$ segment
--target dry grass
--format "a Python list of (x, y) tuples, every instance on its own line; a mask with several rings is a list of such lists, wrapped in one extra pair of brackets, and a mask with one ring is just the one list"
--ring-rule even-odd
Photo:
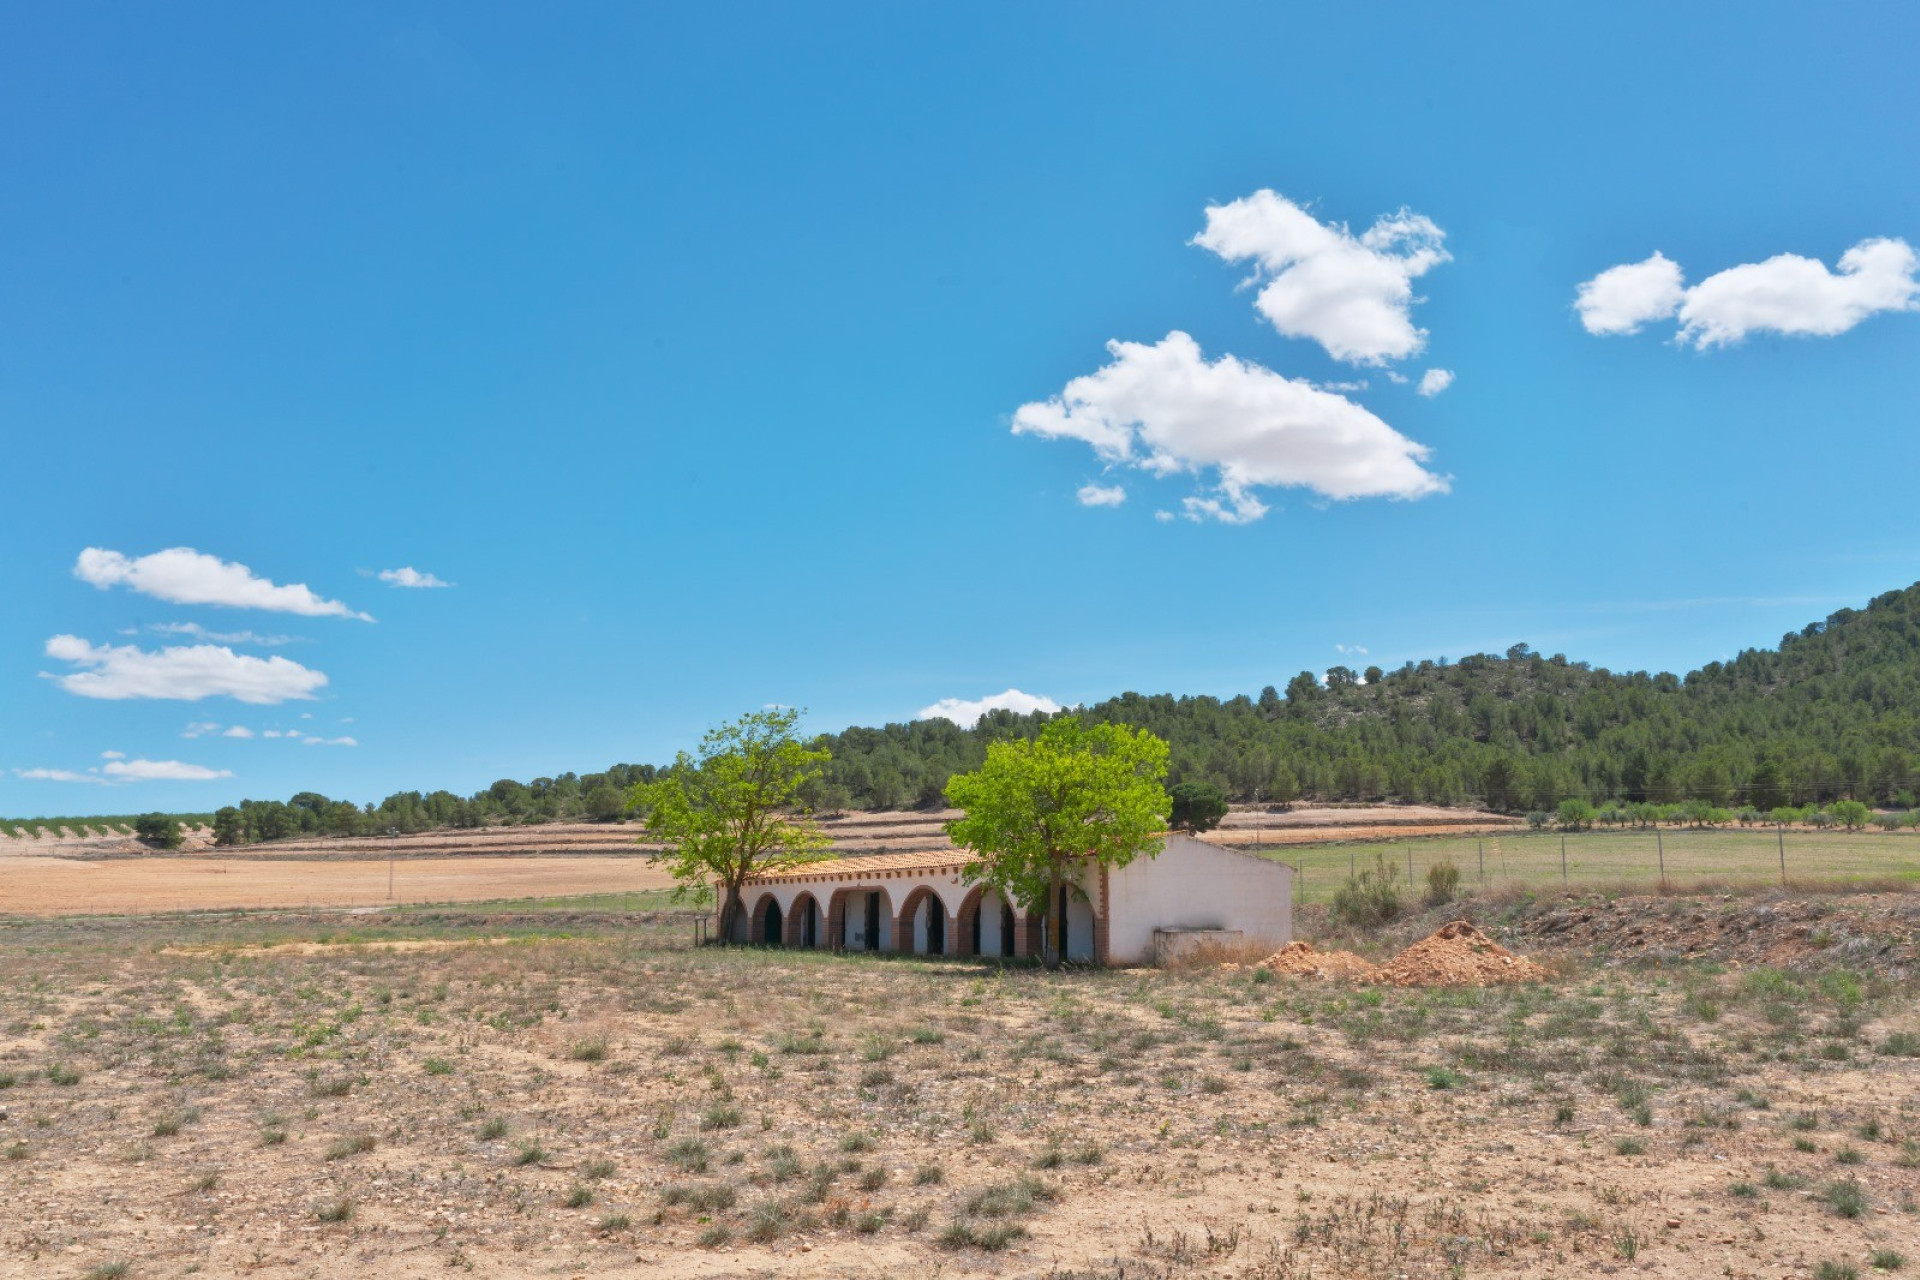
[[(1654, 1259), (1682, 1274), (1779, 1273), (1809, 1238), (1833, 1256), (1914, 1255), (1920, 1176), (1920, 1027), (1907, 981), (1829, 960), (1788, 970), (1677, 962), (1593, 969), (1562, 956), (1554, 984), (1495, 990), (1376, 990), (1202, 966), (1174, 972), (1064, 972), (897, 958), (689, 949), (684, 921), (474, 912), (327, 923), (149, 921), (117, 928), (18, 922), (0, 953), (0, 1067), (10, 1079), (0, 1193), (9, 1207), (0, 1273), (77, 1274), (84, 1259), (137, 1259), (132, 1274), (425, 1274), (448, 1267), (493, 1275), (718, 1273), (837, 1276), (900, 1269), (1103, 1277), (1575, 1274)], [(357, 945), (380, 937), (476, 943), (505, 936), (520, 944), (401, 950)]]

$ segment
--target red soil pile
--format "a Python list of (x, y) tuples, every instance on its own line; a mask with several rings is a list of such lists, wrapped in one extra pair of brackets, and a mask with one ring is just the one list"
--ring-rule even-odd
[(1475, 986), (1542, 981), (1549, 975), (1543, 967), (1500, 946), (1468, 921), (1455, 920), (1410, 947), (1373, 973), (1372, 980), (1384, 985), (1411, 986)]
[(1365, 981), (1373, 976), (1376, 968), (1361, 956), (1347, 951), (1320, 952), (1304, 941), (1294, 941), (1258, 965), (1283, 976)]

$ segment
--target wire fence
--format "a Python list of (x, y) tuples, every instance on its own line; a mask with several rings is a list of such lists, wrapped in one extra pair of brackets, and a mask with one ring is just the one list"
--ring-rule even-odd
[(1652, 891), (1713, 886), (1805, 885), (1864, 886), (1920, 883), (1920, 832), (1845, 832), (1769, 826), (1765, 828), (1661, 828), (1567, 832), (1520, 832), (1330, 843), (1239, 846), (1296, 867), (1296, 895), (1302, 902), (1329, 902), (1337, 888), (1358, 871), (1391, 868), (1395, 879), (1416, 892), (1425, 887), (1429, 870), (1445, 861), (1457, 868), (1460, 888), (1485, 890), (1620, 887)]

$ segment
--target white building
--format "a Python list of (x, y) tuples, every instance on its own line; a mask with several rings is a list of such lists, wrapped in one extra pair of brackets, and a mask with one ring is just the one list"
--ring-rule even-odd
[[(1041, 954), (1043, 913), (1031, 916), (992, 890), (967, 882), (965, 872), (978, 858), (965, 849), (841, 858), (747, 881), (733, 941), (793, 947), (1018, 958)], [(1065, 956), (1072, 961), (1119, 965), (1151, 965), (1171, 941), (1211, 936), (1279, 947), (1292, 939), (1293, 869), (1284, 864), (1213, 845), (1185, 834), (1172, 833), (1156, 857), (1142, 856), (1126, 867), (1110, 871), (1082, 864), (1067, 886)]]

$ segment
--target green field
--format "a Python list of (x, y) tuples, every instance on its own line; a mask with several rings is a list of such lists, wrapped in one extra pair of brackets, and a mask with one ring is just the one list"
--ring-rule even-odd
[[(1757, 886), (1782, 883), (1782, 837), (1775, 829), (1661, 829), (1587, 832), (1566, 835), (1564, 881), (1561, 834), (1548, 832), (1265, 848), (1257, 852), (1302, 870), (1295, 889), (1303, 902), (1327, 902), (1353, 869), (1370, 867), (1378, 856), (1394, 864), (1403, 880), (1411, 867), (1414, 884), (1423, 888), (1429, 866), (1449, 857), (1460, 868), (1462, 888), (1551, 890), (1560, 886), (1658, 888), (1663, 872), (1668, 885), (1687, 886), (1716, 883)], [(1791, 829), (1784, 833), (1784, 876), (1793, 884), (1920, 882), (1920, 832), (1837, 832)]]

